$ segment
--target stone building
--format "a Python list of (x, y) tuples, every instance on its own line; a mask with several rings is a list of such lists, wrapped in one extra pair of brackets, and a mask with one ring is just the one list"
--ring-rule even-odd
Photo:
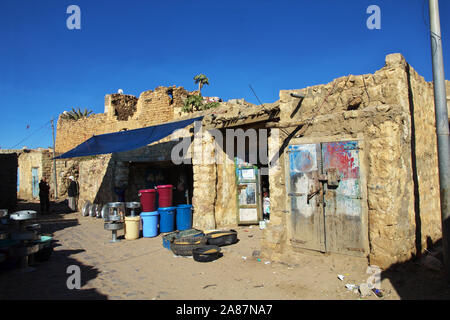
[(18, 183), (17, 198), (25, 200), (35, 200), (39, 198), (39, 182), (43, 176), (50, 182), (50, 176), (52, 172), (52, 149), (45, 149), (39, 148), (37, 149), (28, 149), (2, 150), (1, 154), (15, 154), (17, 158), (17, 164), (18, 168), (10, 174), (17, 176), (15, 181)]
[[(76, 121), (58, 119), (56, 150), (59, 154), (67, 151), (94, 135), (143, 127), (170, 121), (203, 115), (202, 128), (196, 131), (194, 124), (181, 133), (139, 149), (106, 155), (58, 161), (58, 175), (67, 176), (68, 171), (74, 172), (80, 183), (80, 200), (102, 203), (117, 201), (117, 190), (125, 190), (125, 201), (138, 200), (138, 190), (145, 187), (149, 170), (160, 170), (166, 174), (166, 182), (173, 184), (181, 173), (187, 174), (189, 198), (194, 207), (194, 228), (210, 229), (257, 223), (262, 219), (262, 192), (267, 191), (270, 197), (270, 221), (265, 228), (262, 243), (265, 255), (276, 259), (283, 254), (310, 251), (337, 253), (367, 257), (371, 263), (386, 267), (394, 263), (406, 261), (425, 250), (428, 240), (435, 241), (441, 237), (441, 230), (434, 105), (432, 83), (427, 82), (398, 54), (386, 55), (385, 66), (372, 74), (341, 77), (327, 84), (292, 90), (281, 90), (279, 101), (258, 106), (239, 100), (223, 102), (215, 109), (185, 114), (181, 110), (184, 100), (190, 93), (179, 87), (160, 88), (142, 93), (139, 98), (126, 95), (107, 95), (105, 99), (105, 113)], [(174, 164), (172, 152), (188, 137), (187, 150), (182, 166)], [(242, 158), (234, 156), (240, 147), (245, 151)], [(225, 141), (229, 134), (233, 134), (230, 146)]]

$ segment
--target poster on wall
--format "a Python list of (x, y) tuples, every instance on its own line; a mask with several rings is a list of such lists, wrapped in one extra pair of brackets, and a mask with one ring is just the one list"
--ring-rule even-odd
[(241, 189), (240, 191), (239, 200), (240, 205), (255, 205), (256, 203), (256, 183), (250, 183), (245, 185), (246, 187)]
[(244, 222), (242, 223), (249, 222), (253, 222), (258, 221), (258, 219), (257, 208), (240, 208), (239, 213), (240, 222)]
[(248, 169), (242, 169), (240, 170), (241, 176), (241, 180), (255, 180), (255, 170), (252, 168)]

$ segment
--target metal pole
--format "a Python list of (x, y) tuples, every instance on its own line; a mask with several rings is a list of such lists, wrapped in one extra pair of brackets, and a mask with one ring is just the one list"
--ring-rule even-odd
[(429, 0), (430, 21), (431, 41), (432, 57), (433, 75), (435, 110), (439, 168), (440, 194), (442, 229), (442, 238), (444, 262), (447, 278), (450, 282), (450, 215), (449, 208), (450, 164), (449, 133), (449, 129), (446, 94), (443, 59), (438, 0)]
[(55, 143), (54, 124), (54, 120), (52, 117), (51, 122), (52, 128), (53, 146), (53, 162), (54, 180), (54, 190), (55, 202), (58, 197), (57, 186), (57, 175), (56, 168), (55, 149)]

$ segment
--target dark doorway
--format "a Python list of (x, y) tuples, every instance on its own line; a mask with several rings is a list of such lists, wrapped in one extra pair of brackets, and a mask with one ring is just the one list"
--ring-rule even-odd
[(162, 162), (130, 162), (129, 171), (128, 187), (125, 195), (126, 197), (126, 201), (139, 201), (138, 190), (147, 189), (152, 189), (158, 185), (174, 185), (173, 196), (173, 205), (186, 204), (192, 204), (193, 184), (193, 166), (184, 164), (182, 165), (175, 165), (169, 161), (164, 161)]

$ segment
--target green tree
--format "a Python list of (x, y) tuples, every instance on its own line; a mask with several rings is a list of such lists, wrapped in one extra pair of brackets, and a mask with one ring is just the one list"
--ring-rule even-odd
[(209, 79), (203, 74), (199, 74), (194, 77), (195, 84), (198, 84), (199, 88), (200, 96), (201, 94), (201, 90), (204, 85), (209, 85)]
[(89, 117), (93, 112), (92, 110), (88, 110), (86, 109), (82, 111), (79, 107), (76, 111), (73, 107), (71, 111), (65, 111), (61, 114), (61, 118), (63, 119), (70, 120), (76, 120)]
[(200, 110), (203, 104), (203, 97), (200, 95), (189, 95), (185, 101), (182, 110), (184, 112), (191, 112)]

